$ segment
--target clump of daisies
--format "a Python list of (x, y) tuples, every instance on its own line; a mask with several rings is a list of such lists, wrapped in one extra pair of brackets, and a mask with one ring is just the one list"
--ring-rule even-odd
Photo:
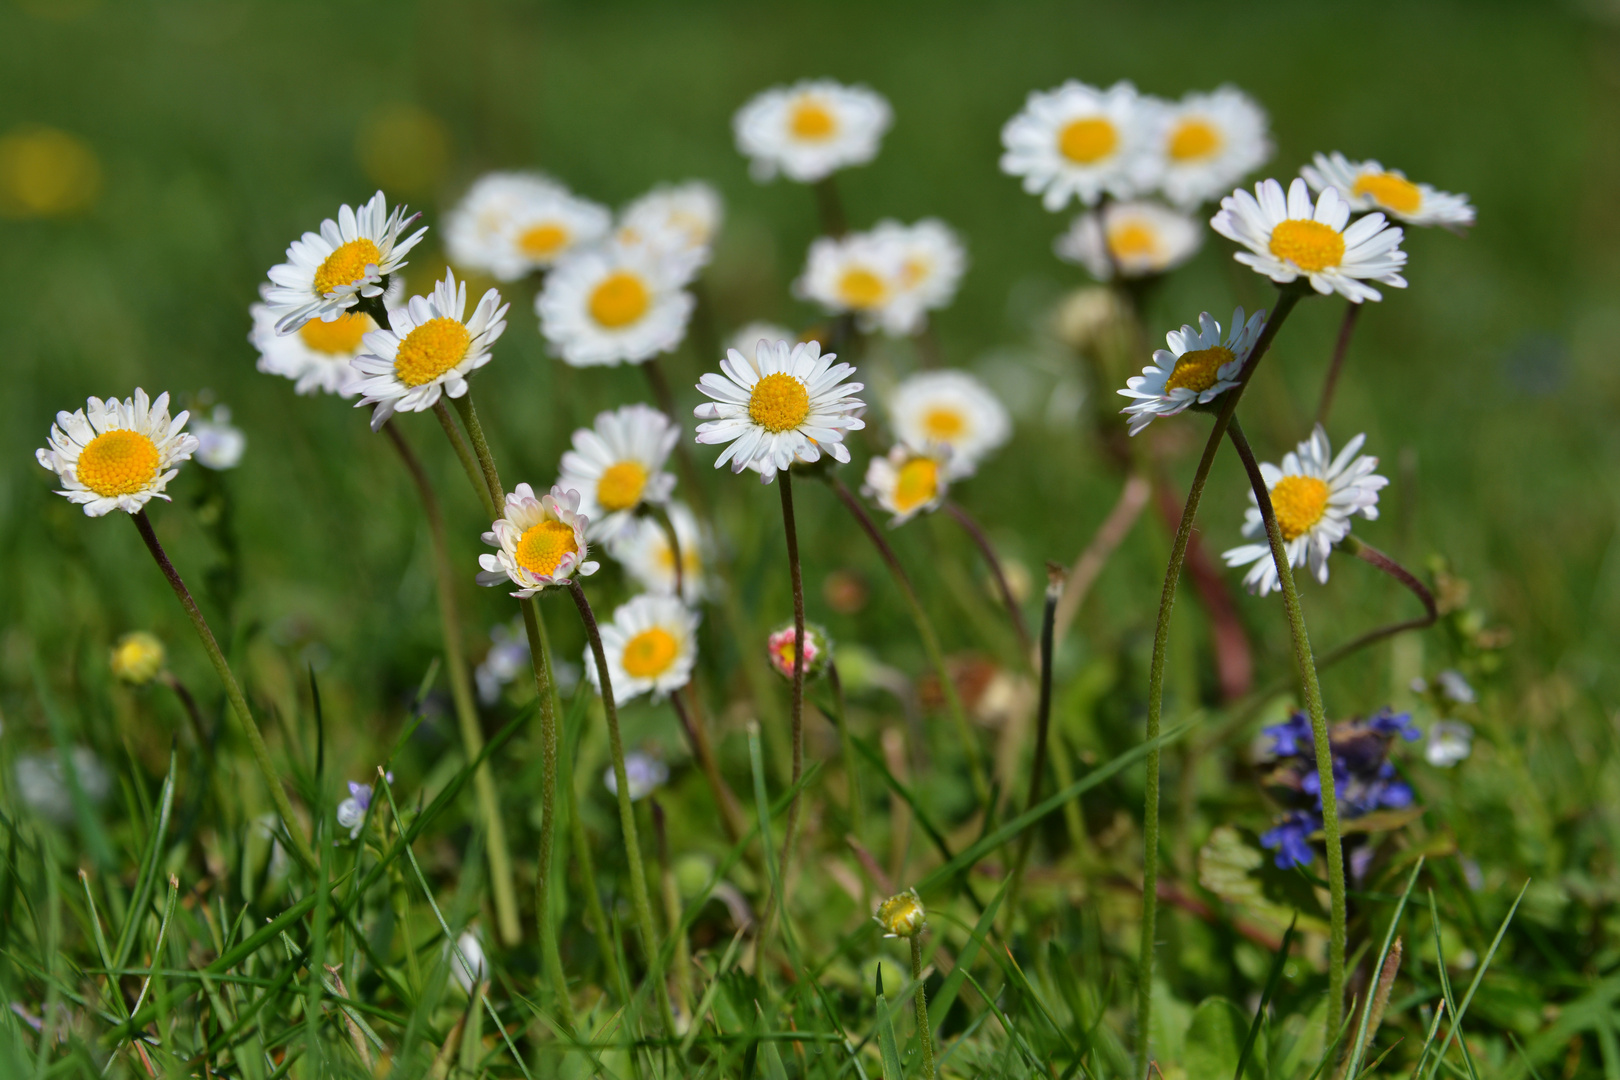
[(880, 330), (892, 336), (907, 336), (920, 331), (930, 310), (946, 307), (954, 296), (966, 265), (965, 249), (954, 231), (934, 218), (908, 225), (886, 219), (869, 231), (816, 239), (810, 248), (804, 272), (794, 285), (795, 294), (820, 305), (831, 314), (854, 314), (862, 331)]
[(611, 243), (582, 252), (562, 262), (549, 275), (535, 302), (542, 333), (554, 353), (571, 366), (580, 367), (640, 363), (677, 347), (684, 338), (695, 300), (683, 287), (691, 274), (688, 267), (647, 246)]
[(484, 272), (502, 282), (515, 281), (531, 273), (550, 268), (571, 253), (593, 246), (610, 232), (612, 215), (605, 207), (577, 196), (551, 177), (530, 173), (496, 172), (479, 177), (445, 219), (445, 246), (450, 262), (464, 270)]
[(733, 127), (738, 150), (750, 160), (750, 171), (756, 180), (767, 181), (780, 174), (798, 183), (815, 183), (846, 167), (868, 163), (876, 156), (883, 136), (892, 122), (892, 111), (885, 98), (864, 86), (846, 86), (831, 80), (817, 79), (765, 90), (746, 103), (734, 116)]

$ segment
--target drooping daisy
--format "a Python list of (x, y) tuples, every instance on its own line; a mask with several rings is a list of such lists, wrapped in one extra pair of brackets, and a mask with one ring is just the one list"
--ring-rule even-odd
[[(675, 552), (663, 523), (650, 517), (638, 517), (610, 542), (610, 552), (635, 582), (650, 593), (672, 595), (676, 593), (677, 580)], [(698, 604), (707, 594), (705, 575), (711, 543), (692, 511), (682, 503), (671, 500), (665, 508), (674, 531), (680, 554), (680, 597), (689, 604)]]
[(199, 444), (194, 456), (199, 465), (212, 470), (227, 470), (238, 466), (245, 451), (246, 443), (245, 434), (231, 423), (231, 410), (226, 405), (216, 405), (210, 416), (198, 418), (192, 429)]
[(868, 232), (852, 232), (840, 237), (820, 237), (811, 244), (803, 274), (793, 283), (793, 292), (798, 297), (815, 302), (833, 314), (854, 313), (861, 329), (868, 332), (881, 328), (892, 335), (906, 332), (894, 323), (895, 303), (900, 294), (904, 252), (892, 230), (880, 234), (876, 230)]
[(580, 493), (580, 512), (590, 520), (589, 537), (596, 542), (608, 541), (630, 525), (639, 507), (664, 503), (675, 485), (675, 476), (662, 470), (681, 432), (671, 419), (660, 411), (641, 403), (598, 414), (592, 427), (575, 430), (572, 439), (573, 448), (561, 457), (558, 487)]
[(1186, 209), (1221, 195), (1267, 161), (1272, 152), (1266, 113), (1251, 97), (1233, 86), (1223, 86), (1211, 92), (1186, 94), (1179, 102), (1162, 104), (1156, 115), (1154, 146), (1159, 187), (1171, 202)]
[(279, 333), (289, 334), (311, 319), (333, 320), (365, 298), (382, 296), (389, 276), (406, 265), (404, 257), (427, 231), (425, 226), (405, 238), (400, 234), (416, 217), (405, 218), (403, 205), (388, 213), (384, 194), (380, 190), (358, 212), (343, 204), (337, 218), (323, 221), (319, 232), (307, 232), (287, 248), (286, 261), (269, 269), (269, 284), (261, 290)]
[(551, 272), (535, 301), (543, 335), (563, 361), (577, 367), (638, 363), (676, 348), (684, 337), (695, 299), (680, 287), (679, 273), (649, 251), (612, 244), (567, 258)]
[(397, 411), (418, 412), (430, 409), (444, 395), (457, 399), (468, 391), (467, 375), (491, 360), (490, 348), (504, 331), (507, 306), (493, 287), (484, 294), (470, 318), (465, 318), (466, 282), (457, 282), (452, 270), (447, 269), (445, 279), (437, 283), (431, 297), (413, 296), (407, 304), (389, 311), (390, 328), (369, 331), (362, 340), (363, 350), (353, 364), (362, 377), (356, 388), (363, 394), (356, 407), (376, 404), (370, 424), (377, 431)]
[[(259, 371), (293, 380), (297, 394), (330, 393), (347, 398), (356, 395), (361, 375), (353, 366), (353, 361), (363, 350), (362, 341), (365, 334), (378, 328), (371, 315), (358, 311), (345, 311), (329, 321), (309, 320), (292, 333), (282, 334), (276, 331), (277, 316), (267, 303), (255, 303), (249, 309), (254, 324), (248, 338), (261, 355), (256, 365)], [(383, 297), (386, 308), (391, 310), (404, 299), (403, 274), (392, 279)], [(261, 292), (267, 292), (272, 286), (261, 286)]]
[(1438, 191), (1430, 185), (1412, 182), (1400, 170), (1386, 169), (1376, 160), (1352, 162), (1339, 152), (1314, 154), (1313, 164), (1302, 167), (1300, 176), (1318, 193), (1330, 186), (1337, 189), (1355, 211), (1380, 210), (1406, 223), (1423, 226), (1437, 225), (1458, 231), (1475, 223), (1475, 212), (1466, 195)]
[(140, 512), (151, 498), (170, 499), (164, 492), (167, 483), (177, 475), (179, 464), (191, 458), (199, 446), (198, 438), (182, 430), (190, 415), (184, 410), (171, 419), (168, 412), (169, 396), (166, 392), (151, 401), (143, 389), (137, 388), (129, 400), (88, 398), (86, 407), (73, 413), (59, 412), (49, 434), (49, 446), (35, 451), (38, 464), (57, 473), (63, 486), (57, 493), (84, 507), (87, 516), (98, 517), (117, 509), (133, 514)]
[(880, 237), (890, 237), (899, 255), (899, 268), (893, 298), (886, 308), (884, 322), (890, 333), (909, 334), (919, 331), (928, 310), (943, 308), (953, 299), (967, 264), (965, 248), (955, 231), (938, 219), (928, 218), (909, 225), (891, 221), (879, 222), (872, 232)]
[(847, 86), (826, 79), (802, 81), (791, 86), (771, 88), (755, 96), (733, 116), (733, 129), (739, 151), (750, 159), (750, 174), (761, 183), (773, 179), (779, 171), (795, 182), (813, 183), (844, 167), (867, 163), (876, 156), (882, 137), (892, 122), (892, 111), (886, 99), (865, 86)]
[(1221, 325), (1207, 312), (1201, 314), (1197, 331), (1190, 324), (1167, 334), (1168, 349), (1155, 350), (1153, 364), (1143, 369), (1142, 375), (1131, 377), (1119, 394), (1136, 400), (1120, 411), (1129, 417), (1129, 434), (1136, 435), (1156, 418), (1175, 415), (1196, 404), (1204, 406), (1235, 385), (1264, 326), (1266, 313), (1260, 310), (1245, 322), (1245, 313), (1240, 306), (1234, 310), (1229, 333), (1223, 340)]
[(1116, 271), (1126, 278), (1142, 277), (1166, 272), (1186, 262), (1201, 246), (1204, 234), (1200, 221), (1153, 200), (1135, 200), (1108, 203), (1100, 211), (1092, 210), (1077, 216), (1067, 231), (1058, 237), (1053, 246), (1059, 258), (1081, 265), (1097, 280), (1109, 281)]
[(500, 549), (496, 553), (480, 555), (481, 572), (476, 576), (479, 585), (494, 586), (509, 582), (519, 587), (511, 595), (524, 599), (552, 586), (562, 584), (575, 574), (585, 577), (595, 573), (600, 564), (588, 560), (589, 551), (586, 540), (586, 518), (578, 513), (579, 493), (555, 488), (537, 499), (530, 484), (522, 483), (506, 495), (503, 514), (482, 537), (485, 543)]
[(849, 363), (833, 363), (837, 354), (822, 355), (817, 341), (792, 344), (784, 340), (758, 344), (754, 365), (733, 349), (720, 363), (722, 374), (705, 373), (696, 388), (714, 401), (697, 405), (694, 416), (706, 422), (697, 426), (696, 441), (703, 444), (730, 443), (715, 461), (716, 469), (730, 460), (734, 473), (754, 465), (765, 483), (773, 482), (778, 471), (787, 469), (796, 461), (814, 463), (824, 451), (843, 464), (850, 460), (843, 433), (866, 426), (856, 414), (865, 404), (854, 396), (865, 384), (842, 381), (856, 370)]
[[(695, 663), (698, 615), (676, 597), (642, 594), (615, 609), (611, 620), (601, 626), (600, 632), (615, 700), (620, 703), (650, 691), (656, 701), (688, 683)], [(600, 690), (600, 678), (594, 658), (588, 650), (584, 666), (592, 686)]]
[(867, 467), (862, 492), (892, 515), (890, 527), (898, 527), (918, 514), (935, 510), (942, 504), (948, 488), (949, 476), (946, 464), (950, 450), (936, 444), (930, 450), (918, 450), (902, 442), (893, 446), (886, 456), (873, 458)]
[(729, 349), (738, 351), (750, 365), (754, 364), (757, 347), (761, 341), (774, 342), (779, 340), (794, 341), (799, 340), (799, 335), (784, 326), (764, 321), (757, 321), (746, 324), (734, 333), (729, 343)]
[(970, 476), (984, 457), (1007, 441), (1011, 433), (1011, 420), (1005, 408), (984, 383), (968, 373), (952, 369), (919, 372), (903, 381), (888, 398), (888, 413), (897, 439), (918, 450), (935, 444), (949, 449), (950, 455), (945, 463), (946, 479), (954, 480)]
[(445, 242), (449, 261), (465, 270), (485, 271), (500, 281), (515, 281), (536, 269), (549, 267), (571, 252), (594, 243), (606, 235), (611, 226), (611, 213), (604, 207), (570, 193), (565, 186), (548, 177), (527, 173), (497, 172), (485, 175), (475, 182), (445, 220)]
[(709, 262), (713, 242), (722, 218), (723, 206), (719, 193), (710, 185), (701, 181), (690, 181), (682, 184), (659, 186), (628, 205), (621, 213), (614, 238), (621, 246), (646, 248), (668, 263), (680, 283), (688, 282)]
[(1072, 197), (1093, 206), (1105, 192), (1121, 199), (1137, 194), (1151, 177), (1153, 124), (1149, 109), (1130, 82), (1120, 81), (1105, 91), (1070, 79), (1055, 90), (1031, 92), (1024, 108), (1002, 127), (1003, 154), (999, 164), (1004, 173), (1022, 177), (1025, 192), (1042, 195), (1042, 203), (1049, 211), (1060, 211)]
[(1270, 178), (1256, 185), (1254, 196), (1241, 189), (1222, 199), (1221, 209), (1210, 221), (1216, 232), (1251, 249), (1234, 255), (1235, 259), (1278, 283), (1290, 283), (1304, 274), (1315, 291), (1324, 295), (1337, 292), (1356, 304), (1382, 297), (1366, 280), (1403, 288), (1407, 285), (1400, 272), (1408, 257), (1399, 247), (1404, 231), (1388, 226), (1383, 213), (1371, 213), (1349, 224), (1350, 206), (1335, 188), (1325, 188), (1313, 205), (1305, 180), (1296, 177), (1285, 196), (1279, 182)]
[[(1327, 558), (1333, 547), (1350, 533), (1352, 517), (1377, 518), (1378, 493), (1389, 481), (1375, 472), (1379, 459), (1358, 453), (1366, 438), (1358, 433), (1335, 458), (1324, 429), (1318, 424), (1309, 438), (1284, 457), (1281, 468), (1268, 462), (1260, 464), (1291, 567), (1307, 566), (1321, 584), (1328, 581)], [(1252, 491), (1242, 535), (1261, 541), (1233, 548), (1222, 554), (1229, 567), (1252, 565), (1244, 579), (1245, 586), (1263, 596), (1280, 585), (1256, 498)]]

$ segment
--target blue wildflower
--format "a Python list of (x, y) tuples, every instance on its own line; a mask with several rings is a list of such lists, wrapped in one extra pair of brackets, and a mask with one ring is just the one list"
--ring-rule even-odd
[(1274, 861), (1276, 866), (1281, 869), (1309, 866), (1314, 859), (1314, 852), (1309, 842), (1309, 837), (1321, 827), (1320, 821), (1312, 814), (1305, 811), (1295, 810), (1284, 815), (1273, 828), (1262, 834), (1260, 839), (1263, 847), (1277, 852)]
[[(1309, 719), (1303, 711), (1296, 711), (1283, 723), (1262, 728), (1262, 733), (1273, 738), (1273, 752), (1278, 756), (1292, 756), (1306, 754), (1313, 745), (1313, 737)], [(1314, 759), (1314, 753), (1307, 755)]]

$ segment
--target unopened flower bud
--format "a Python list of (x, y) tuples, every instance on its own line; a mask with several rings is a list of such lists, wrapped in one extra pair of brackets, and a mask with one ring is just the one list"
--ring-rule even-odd
[(883, 900), (873, 918), (884, 928), (885, 936), (907, 938), (915, 937), (926, 925), (926, 911), (915, 888)]
[[(823, 628), (806, 623), (803, 669), (806, 680), (812, 679), (823, 673), (831, 659), (832, 653), (831, 640)], [(773, 668), (783, 677), (789, 680), (793, 679), (795, 658), (795, 627), (791, 622), (768, 636), (768, 657)]]

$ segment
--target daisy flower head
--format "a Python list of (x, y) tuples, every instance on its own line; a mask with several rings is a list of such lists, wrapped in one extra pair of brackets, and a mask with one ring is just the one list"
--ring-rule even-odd
[(861, 329), (865, 332), (881, 329), (894, 336), (910, 332), (907, 323), (914, 317), (899, 305), (905, 251), (895, 228), (851, 233), (838, 237), (821, 237), (812, 242), (803, 273), (792, 285), (795, 296), (817, 303), (832, 314), (854, 314)]
[(572, 194), (563, 185), (547, 177), (531, 173), (494, 172), (477, 179), (445, 221), (445, 245), (450, 262), (465, 269), (485, 272), (502, 282), (518, 280), (533, 271), (549, 267), (570, 252), (594, 243), (609, 232), (612, 215), (606, 208)]
[(758, 182), (770, 181), (779, 172), (799, 183), (814, 183), (845, 167), (864, 164), (876, 157), (882, 137), (893, 121), (889, 101), (865, 86), (846, 86), (831, 80), (818, 79), (770, 89), (755, 96), (733, 116), (733, 129), (739, 151), (750, 159), (750, 173)]
[(936, 510), (943, 503), (949, 484), (948, 461), (950, 454), (949, 448), (937, 443), (926, 449), (918, 449), (900, 441), (885, 456), (872, 458), (867, 468), (862, 493), (893, 515), (889, 527), (898, 527), (918, 514)]
[(595, 541), (607, 541), (630, 525), (639, 507), (664, 503), (675, 485), (675, 475), (662, 470), (679, 436), (679, 428), (663, 412), (643, 404), (634, 404), (598, 414), (592, 427), (575, 430), (572, 439), (573, 449), (562, 455), (557, 487), (579, 493), (579, 511), (590, 520), (589, 536)]
[(1475, 211), (1466, 195), (1438, 191), (1430, 185), (1412, 182), (1400, 170), (1386, 169), (1376, 160), (1352, 162), (1338, 151), (1329, 154), (1315, 153), (1312, 164), (1301, 167), (1301, 177), (1317, 192), (1334, 187), (1356, 212), (1378, 210), (1408, 224), (1427, 226), (1438, 225), (1457, 232), (1475, 223)]
[[(689, 682), (695, 662), (698, 615), (675, 596), (643, 594), (616, 608), (611, 620), (599, 628), (613, 693), (619, 703), (649, 692), (658, 701)], [(592, 686), (600, 690), (600, 676), (592, 653), (587, 649), (584, 666)]]
[(1154, 123), (1154, 147), (1159, 188), (1173, 204), (1188, 209), (1231, 190), (1234, 184), (1266, 162), (1272, 153), (1267, 114), (1251, 97), (1233, 86), (1223, 86), (1213, 91), (1189, 93), (1178, 102), (1160, 104)]
[(1090, 210), (1076, 217), (1069, 229), (1055, 240), (1054, 249), (1059, 258), (1083, 266), (1096, 280), (1109, 281), (1116, 272), (1127, 278), (1139, 278), (1166, 272), (1186, 263), (1201, 246), (1204, 237), (1201, 223), (1186, 214), (1153, 200), (1110, 202), (1098, 210)]
[(209, 416), (199, 417), (192, 428), (199, 444), (194, 456), (198, 464), (206, 468), (217, 471), (231, 469), (239, 464), (246, 448), (246, 436), (240, 429), (231, 424), (231, 410), (226, 405), (216, 405)]
[(114, 676), (124, 682), (137, 686), (149, 683), (161, 673), (166, 663), (166, 652), (160, 639), (146, 631), (132, 631), (120, 637), (110, 652), (109, 665)]
[[(792, 620), (767, 636), (767, 657), (773, 669), (784, 679), (792, 681), (796, 656), (796, 628)], [(820, 676), (827, 668), (832, 658), (832, 641), (825, 629), (812, 623), (805, 623), (805, 636), (803, 670), (806, 681)]]
[[(610, 541), (609, 551), (634, 581), (649, 593), (672, 595), (677, 593), (676, 553), (662, 522), (646, 516), (635, 518)], [(697, 604), (708, 594), (705, 572), (712, 543), (693, 513), (685, 504), (671, 500), (665, 508), (679, 548), (679, 596), (689, 604)]]
[(268, 271), (269, 284), (261, 290), (280, 334), (289, 334), (312, 319), (332, 320), (364, 299), (382, 296), (389, 276), (406, 265), (404, 257), (427, 231), (425, 226), (408, 236), (401, 235), (417, 215), (405, 219), (403, 205), (388, 212), (384, 195), (380, 190), (357, 211), (346, 204), (340, 208), (337, 219), (325, 219), (318, 232), (307, 232), (287, 248), (286, 260)]
[(476, 576), (479, 585), (494, 586), (509, 582), (519, 587), (511, 595), (524, 599), (554, 585), (561, 585), (574, 575), (587, 576), (595, 573), (600, 564), (588, 560), (585, 516), (578, 513), (579, 494), (556, 487), (538, 499), (529, 483), (522, 483), (506, 495), (503, 514), (482, 537), (485, 543), (498, 548), (497, 553), (480, 555), (481, 572)]
[(891, 221), (880, 222), (872, 231), (880, 237), (888, 237), (898, 252), (899, 264), (894, 297), (886, 310), (885, 327), (896, 327), (901, 335), (918, 332), (927, 311), (946, 307), (954, 297), (967, 264), (965, 248), (958, 234), (941, 220), (929, 218), (907, 225)]
[(843, 440), (845, 432), (864, 428), (864, 421), (856, 414), (865, 404), (854, 396), (865, 384), (843, 381), (856, 370), (849, 363), (833, 363), (837, 354), (822, 354), (816, 340), (794, 344), (782, 340), (758, 343), (753, 365), (735, 348), (721, 362), (721, 374), (704, 373), (696, 389), (714, 400), (696, 406), (695, 417), (706, 422), (697, 425), (696, 441), (702, 444), (728, 444), (716, 460), (716, 469), (729, 461), (734, 472), (756, 467), (764, 484), (773, 482), (778, 471), (788, 469), (794, 462), (815, 463), (825, 451), (842, 464), (851, 459)]
[(1408, 257), (1399, 247), (1404, 231), (1388, 226), (1383, 213), (1371, 213), (1349, 224), (1351, 208), (1335, 187), (1325, 188), (1313, 204), (1305, 179), (1295, 178), (1285, 196), (1280, 183), (1270, 178), (1256, 185), (1254, 195), (1241, 189), (1222, 199), (1221, 208), (1210, 221), (1216, 232), (1250, 249), (1235, 254), (1235, 259), (1282, 285), (1306, 276), (1312, 289), (1324, 296), (1336, 292), (1355, 303), (1382, 298), (1367, 280), (1404, 288), (1407, 283), (1400, 273)]
[(952, 369), (918, 372), (900, 383), (889, 397), (887, 409), (897, 439), (916, 450), (939, 446), (950, 452), (944, 463), (945, 479), (954, 480), (972, 475), (984, 457), (1005, 443), (1011, 435), (1011, 420), (1004, 406), (984, 384), (968, 373)]
[(178, 473), (177, 465), (193, 457), (200, 440), (183, 430), (190, 414), (184, 410), (171, 419), (168, 411), (169, 395), (165, 392), (152, 401), (143, 389), (137, 388), (129, 400), (89, 398), (85, 408), (72, 413), (59, 412), (51, 429), (48, 446), (35, 451), (39, 465), (56, 473), (63, 487), (57, 492), (83, 508), (87, 516), (100, 517), (116, 509), (138, 514), (152, 498), (170, 499), (163, 489)]
[(353, 363), (361, 377), (356, 389), (363, 395), (355, 407), (376, 404), (371, 421), (372, 430), (379, 430), (396, 411), (417, 412), (431, 409), (443, 394), (456, 399), (468, 392), (467, 376), (491, 360), (490, 348), (504, 331), (507, 306), (493, 287), (480, 299), (470, 318), (465, 318), (466, 282), (458, 282), (449, 268), (444, 279), (436, 284), (432, 295), (412, 297), (408, 303), (389, 311), (390, 328), (367, 332), (362, 340), (363, 350)]
[[(269, 303), (255, 303), (248, 309), (253, 323), (248, 338), (260, 355), (256, 366), (259, 371), (292, 379), (296, 394), (332, 393), (348, 399), (358, 393), (359, 374), (352, 363), (363, 351), (363, 336), (378, 327), (370, 314), (356, 310), (344, 311), (330, 320), (312, 319), (291, 333), (283, 334), (276, 330), (277, 316)], [(404, 299), (404, 282), (402, 274), (393, 278), (383, 296), (384, 307), (390, 311)], [(263, 285), (260, 294), (267, 293), (273, 286)]]
[[(1351, 519), (1358, 516), (1371, 520), (1378, 518), (1378, 493), (1389, 481), (1376, 473), (1377, 457), (1358, 454), (1366, 439), (1359, 433), (1334, 457), (1325, 430), (1318, 424), (1310, 437), (1285, 456), (1280, 467), (1267, 462), (1260, 464), (1291, 567), (1308, 567), (1320, 583), (1328, 581), (1327, 558), (1333, 547), (1351, 532)], [(1281, 585), (1256, 500), (1252, 490), (1242, 535), (1261, 541), (1233, 548), (1222, 554), (1229, 567), (1251, 566), (1243, 581), (1250, 591), (1264, 596)]]
[(1073, 198), (1094, 206), (1104, 193), (1127, 199), (1147, 186), (1152, 170), (1151, 119), (1147, 105), (1130, 82), (1123, 80), (1104, 90), (1071, 80), (1054, 90), (1031, 92), (1024, 108), (1004, 125), (1001, 135), (1005, 151), (999, 162), (1002, 172), (1023, 178), (1023, 187), (1029, 194), (1040, 194), (1046, 210), (1057, 212)]
[(1156, 418), (1172, 416), (1196, 405), (1207, 405), (1219, 395), (1238, 384), (1239, 377), (1265, 325), (1266, 313), (1260, 310), (1246, 321), (1243, 308), (1235, 308), (1229, 331), (1224, 337), (1221, 325), (1207, 312), (1201, 314), (1197, 330), (1188, 324), (1166, 335), (1168, 349), (1155, 350), (1153, 364), (1143, 369), (1143, 374), (1130, 378), (1119, 394), (1135, 400), (1120, 411), (1129, 417), (1129, 434), (1135, 436)]
[(683, 283), (692, 279), (710, 260), (712, 245), (722, 220), (723, 206), (719, 193), (710, 185), (701, 181), (690, 181), (682, 184), (659, 186), (632, 202), (621, 212), (614, 236), (617, 243), (630, 247), (644, 247), (669, 263), (677, 278)]
[(638, 363), (676, 348), (684, 338), (694, 303), (692, 295), (681, 288), (682, 278), (677, 269), (648, 249), (610, 244), (566, 258), (549, 274), (535, 301), (541, 331), (555, 353), (570, 366), (581, 367)]

